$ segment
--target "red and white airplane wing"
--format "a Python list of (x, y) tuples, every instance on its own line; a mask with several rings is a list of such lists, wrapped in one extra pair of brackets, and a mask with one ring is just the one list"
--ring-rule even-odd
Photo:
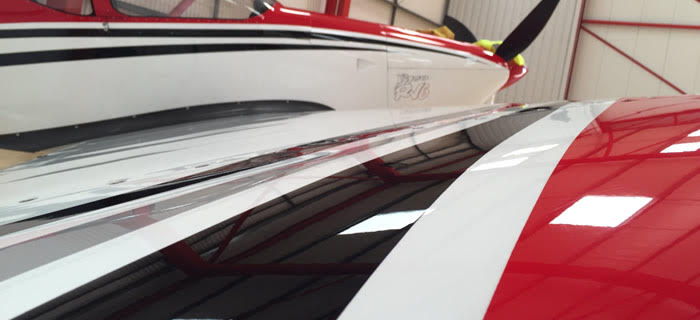
[[(0, 240), (3, 268), (0, 295), (8, 304), (2, 311), (2, 317), (108, 316), (120, 317), (233, 317), (272, 318), (287, 314), (292, 318), (324, 317), (350, 319), (372, 317), (426, 318), (496, 318), (672, 314), (675, 319), (698, 312), (696, 285), (699, 266), (692, 253), (697, 244), (697, 194), (700, 98), (692, 96), (521, 107), (437, 108), (431, 111), (389, 112), (396, 122), (367, 124), (361, 132), (328, 131), (329, 138), (255, 154), (230, 152), (228, 160), (218, 156), (203, 162), (176, 156), (183, 142), (153, 133), (154, 141), (142, 141), (143, 135), (134, 134), (132, 143), (102, 150), (50, 155), (3, 173), (4, 193), (24, 178), (34, 185), (32, 196), (2, 210), (12, 212), (31, 206), (38, 215), (3, 225)], [(363, 112), (329, 112), (259, 123), (275, 132), (300, 133), (317, 120), (357, 125), (370, 114)], [(156, 159), (148, 151), (156, 141), (166, 149), (159, 168), (167, 172), (157, 184), (128, 189), (129, 182), (158, 176), (159, 172), (137, 172), (113, 181), (118, 166), (133, 167)], [(103, 197), (55, 211), (57, 203), (33, 206), (53, 197), (64, 200), (83, 185)], [(210, 141), (251, 141), (259, 137), (257, 125), (231, 130), (208, 131)], [(35, 164), (47, 172), (10, 180), (14, 171), (29, 170)], [(63, 190), (53, 189), (48, 179), (71, 171)], [(89, 185), (97, 180), (114, 189), (125, 183), (124, 191), (113, 197), (104, 187)], [(86, 158), (99, 161), (69, 169), (61, 165), (84, 163)], [(121, 157), (129, 149), (138, 150), (141, 156)], [(246, 296), (245, 302), (232, 305), (226, 301)], [(79, 178), (85, 172), (93, 179)]]
[[(527, 106), (487, 104), (496, 92), (520, 79), (528, 70), (513, 59), (535, 39), (559, 1), (543, 0), (500, 47), (493, 50), (403, 29), (292, 10), (270, 0), (212, 2), (212, 16), (181, 17), (193, 1), (172, 2), (172, 8), (160, 8), (145, 0), (90, 0), (74, 8), (75, 1), (0, 1), (0, 78), (13, 80), (1, 87), (0, 155), (27, 153), (33, 159), (0, 169), (0, 318), (149, 319), (301, 319), (644, 318), (688, 319), (700, 315), (700, 261), (697, 257), (700, 200), (700, 96), (547, 103)], [(232, 10), (244, 14), (238, 19), (219, 16)]]

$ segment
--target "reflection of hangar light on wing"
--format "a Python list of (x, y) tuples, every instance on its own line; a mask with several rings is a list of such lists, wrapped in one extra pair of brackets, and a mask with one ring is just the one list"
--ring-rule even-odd
[(507, 160), (491, 162), (482, 164), (472, 168), (468, 171), (481, 171), (501, 168), (512, 167), (517, 166), (529, 158), (527, 157), (522, 157), (520, 158), (516, 158)]
[(423, 214), (424, 210), (414, 210), (412, 211), (405, 211), (383, 214), (378, 215), (363, 221), (338, 234), (341, 235), (346, 235), (353, 234), (374, 232), (392, 230), (399, 230), (415, 222)]
[(606, 196), (586, 196), (579, 200), (551, 222), (551, 224), (559, 224), (604, 227), (616, 227), (631, 217), (653, 199), (648, 197)]
[(700, 142), (695, 142), (691, 143), (685, 143), (675, 144), (668, 147), (662, 151), (660, 152), (663, 153), (675, 153), (690, 152), (694, 152), (700, 149)]
[(508, 157), (512, 156), (529, 154), (541, 152), (549, 150), (559, 146), (559, 144), (548, 144), (550, 145), (545, 145), (541, 146), (525, 148), (513, 151), (502, 156), (504, 157)]

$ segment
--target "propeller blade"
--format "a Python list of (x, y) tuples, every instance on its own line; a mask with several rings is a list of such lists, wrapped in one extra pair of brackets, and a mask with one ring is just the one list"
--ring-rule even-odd
[(476, 37), (473, 34), (465, 25), (458, 20), (450, 16), (446, 15), (442, 24), (446, 26), (455, 34), (455, 40), (464, 42), (473, 43), (477, 41)]
[(558, 5), (559, 0), (542, 0), (528, 15), (506, 38), (496, 51), (496, 55), (500, 56), (506, 61), (510, 61), (525, 50), (537, 37), (544, 28)]

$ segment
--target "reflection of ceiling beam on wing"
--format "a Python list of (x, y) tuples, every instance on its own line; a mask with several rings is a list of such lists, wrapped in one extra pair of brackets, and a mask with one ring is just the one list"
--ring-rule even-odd
[[(279, 242), (336, 213), (358, 202), (368, 198), (389, 188), (396, 184), (410, 182), (436, 181), (456, 179), (464, 170), (454, 172), (430, 174), (424, 173), (409, 175), (402, 175), (395, 170), (384, 163), (379, 157), (362, 165), (369, 170), (368, 171), (381, 178), (386, 183), (350, 198), (345, 201), (323, 211), (284, 230), (276, 235), (237, 255), (224, 261), (227, 263), (235, 262), (255, 254)], [(471, 154), (467, 159), (473, 157)]]
[[(592, 161), (589, 157), (602, 151), (607, 147), (611, 147), (613, 143), (645, 130), (641, 128), (620, 136), (610, 139), (610, 143), (601, 146), (583, 156), (578, 160), (561, 160), (560, 163), (563, 167), (557, 171), (560, 172), (576, 164), (599, 163), (611, 160), (617, 161), (624, 160), (635, 160), (629, 164), (610, 174), (578, 193), (584, 195), (590, 194), (595, 188), (613, 181), (624, 173), (635, 168), (649, 159), (662, 159), (677, 158), (682, 156), (671, 156), (659, 153), (670, 145), (694, 133), (694, 129), (685, 130), (679, 134), (664, 140), (660, 143), (655, 143), (630, 152), (634, 153), (646, 149), (655, 148), (646, 154), (640, 155), (626, 155), (610, 157), (599, 157)], [(663, 201), (682, 185), (688, 182), (700, 173), (700, 169), (696, 169), (677, 180), (651, 201), (639, 215), (643, 215)], [(560, 264), (564, 265), (570, 264), (612, 238), (620, 232), (632, 224), (627, 223), (612, 229), (599, 239), (578, 251)], [(675, 245), (699, 231), (700, 226), (696, 226), (666, 246), (650, 254), (647, 258), (636, 265), (632, 270), (637, 270)], [(544, 219), (535, 227), (524, 230), (519, 241), (524, 241), (531, 237), (557, 217), (559, 211), (550, 213), (548, 219)], [(517, 294), (500, 301), (492, 307), (498, 307), (516, 299), (523, 294), (546, 280), (548, 276), (544, 275), (527, 286)], [(603, 287), (582, 299), (587, 299), (598, 293), (608, 290), (612, 285)], [(567, 208), (574, 204), (578, 199), (574, 199), (572, 202), (559, 207)], [(562, 312), (554, 318), (558, 318), (566, 314)], [(606, 131), (613, 132), (616, 130), (608, 129)], [(605, 154), (610, 154), (610, 150)]]
[[(137, 300), (127, 297), (127, 303), (115, 306), (118, 311), (110, 316), (115, 319), (148, 312), (184, 295), (188, 297), (177, 310), (164, 310), (159, 312), (174, 317), (184, 317), (208, 308), (213, 300), (220, 302), (245, 292), (249, 286), (266, 280), (258, 275), (294, 275), (284, 278), (280, 287), (269, 288), (270, 295), (252, 298), (255, 302), (236, 310), (232, 316), (265, 314), (283, 308), (281, 302), (298, 298), (301, 303), (310, 297), (299, 297), (309, 291), (316, 295), (323, 295), (336, 290), (354, 290), (376, 266), (379, 261), (410, 227), (373, 233), (370, 237), (360, 234), (337, 237), (339, 232), (381, 213), (419, 209), (443, 190), (471, 164), (482, 155), (469, 145), (459, 132), (448, 137), (392, 153), (375, 162), (374, 172), (361, 165), (340, 172), (289, 194), (261, 204), (199, 234), (186, 239), (153, 255), (132, 272), (140, 272), (136, 282), (119, 277), (106, 278), (103, 283), (123, 281), (134, 287), (134, 294), (144, 297)], [(209, 276), (221, 276), (220, 285), (212, 287), (201, 285)], [(327, 289), (329, 280), (337, 279), (327, 275), (352, 274)], [(225, 262), (247, 252), (251, 260)], [(315, 147), (311, 150), (330, 149), (347, 141)], [(367, 198), (353, 203), (346, 200), (365, 194)], [(84, 296), (98, 298), (99, 292), (88, 290)], [(304, 281), (290, 289), (284, 285), (297, 280)], [(339, 204), (344, 204), (345, 209), (330, 213)], [(256, 247), (262, 250), (256, 252), (247, 251)], [(370, 190), (375, 190), (373, 195), (366, 195)], [(290, 154), (304, 157), (304, 153)], [(358, 245), (348, 247), (348, 242)], [(340, 155), (352, 157), (352, 153)], [(332, 312), (330, 308), (321, 312)], [(373, 241), (370, 245), (364, 239)]]
[(245, 212), (238, 217), (235, 224), (232, 226), (227, 234), (221, 242), (216, 251), (208, 260), (211, 263), (215, 262), (221, 255), (226, 249), (233, 238), (237, 233), (245, 221), (250, 215), (253, 211), (253, 208)]
[[(598, 163), (609, 161), (614, 161), (635, 160), (635, 161), (615, 171), (593, 184), (587, 189), (581, 190), (580, 194), (587, 195), (598, 186), (609, 182), (620, 176), (624, 173), (635, 168), (646, 160), (655, 159), (681, 158), (683, 156), (671, 156), (660, 154), (661, 150), (665, 149), (668, 145), (662, 145), (649, 153), (641, 155), (630, 155), (612, 156), (596, 158), (588, 158), (601, 151), (612, 143), (619, 141), (636, 133), (643, 131), (643, 128), (624, 135), (619, 136), (612, 140), (608, 144), (604, 144), (605, 147), (599, 147), (583, 156), (578, 159), (562, 159), (559, 163), (562, 167), (559, 172), (577, 164)], [(521, 237), (523, 240), (528, 238), (547, 225), (559, 215), (554, 213), (550, 218), (543, 221), (536, 227), (529, 230), (523, 230)], [(676, 136), (664, 140), (664, 142), (671, 143), (687, 136), (689, 132), (684, 132)], [(567, 207), (572, 205), (579, 199), (575, 199), (568, 203)], [(633, 150), (631, 153), (637, 152)], [(657, 144), (652, 145), (657, 147)]]
[[(648, 128), (634, 128), (636, 129), (616, 137), (614, 135), (615, 130), (609, 129), (605, 129), (608, 133), (609, 139), (606, 144), (602, 144), (584, 155), (579, 157), (580, 159), (575, 160), (563, 159), (559, 162), (562, 167), (557, 170), (562, 170), (579, 163), (587, 162), (590, 157), (607, 148), (605, 157), (608, 158), (612, 151), (613, 145), (617, 142), (641, 132), (645, 131)], [(681, 134), (651, 145), (647, 145), (629, 152), (627, 154), (634, 154), (643, 150), (655, 147), (659, 145), (673, 143), (685, 137), (685, 133)], [(597, 125), (601, 123), (596, 120)], [(639, 160), (643, 160), (647, 158), (636, 159)], [(597, 158), (599, 162), (601, 158)]]
[[(695, 117), (700, 114), (700, 110), (694, 109), (695, 108), (689, 110), (674, 112), (670, 114), (668, 113), (657, 114), (648, 116), (640, 116), (629, 119), (597, 119), (596, 122), (599, 126), (605, 130), (641, 129), (662, 128), (672, 126), (677, 126), (683, 124), (695, 124), (696, 122)], [(656, 108), (650, 108), (643, 110), (646, 112), (654, 111), (656, 109), (661, 109), (675, 106), (663, 105)], [(692, 108), (691, 104), (685, 103), (683, 105), (686, 105)], [(668, 120), (664, 125), (662, 120)], [(677, 107), (683, 106), (681, 104), (677, 104)], [(686, 118), (683, 121), (680, 117)]]
[[(638, 213), (639, 216), (643, 215), (651, 210), (669, 196), (681, 186), (694, 178), (700, 173), (700, 169), (696, 169), (682, 177), (667, 188), (649, 203), (644, 210)], [(628, 223), (612, 229), (592, 243), (585, 247), (579, 250), (573, 255), (559, 264), (561, 265), (567, 265), (575, 261), (621, 232), (631, 225)], [(630, 270), (632, 271), (637, 270), (647, 263), (651, 261), (679, 242), (697, 232), (700, 231), (700, 226), (697, 226), (685, 233), (671, 243), (653, 253), (646, 259)], [(533, 229), (533, 231), (526, 235), (524, 234), (520, 241), (530, 237), (543, 227), (550, 224), (551, 219), (547, 219), (540, 227)], [(521, 290), (518, 294), (510, 297), (499, 302), (495, 307), (502, 305), (517, 298), (529, 290)], [(533, 288), (544, 281), (550, 275), (544, 275), (539, 279), (526, 287), (529, 289)], [(618, 174), (613, 174), (608, 181), (611, 181), (620, 176)], [(640, 164), (640, 161), (625, 169), (628, 170)], [(551, 218), (556, 218), (557, 215)]]
[[(413, 175), (402, 175), (395, 170), (388, 167), (383, 161), (379, 160), (375, 163), (380, 165), (383, 168), (374, 168), (381, 171), (383, 176), (388, 176), (387, 172), (391, 172), (392, 178), (409, 182), (414, 178), (418, 181), (432, 180), (437, 178), (441, 179), (448, 178), (452, 179), (456, 178), (455, 173), (460, 173), (464, 170), (460, 170), (453, 172), (449, 172), (445, 174), (426, 174), (434, 170), (445, 168), (463, 162), (482, 154), (483, 153), (473, 153), (466, 156), (461, 156), (457, 159), (451, 160), (441, 164), (437, 164), (429, 168), (424, 169)], [(396, 205), (401, 202), (411, 198), (417, 193), (422, 192), (443, 182), (439, 180), (437, 182), (419, 190), (411, 193), (385, 206), (387, 209), (392, 206)], [(317, 241), (316, 241), (305, 247), (297, 250), (286, 257), (292, 256), (300, 252), (302, 252), (316, 245), (320, 242), (329, 239), (325, 237)], [(402, 182), (397, 181), (390, 184), (393, 186), (397, 185)], [(469, 148), (460, 152), (473, 150)], [(352, 259), (346, 259), (344, 262), (352, 261)], [(396, 178), (398, 177), (405, 177), (408, 179)], [(452, 153), (449, 158), (459, 154), (452, 155)], [(443, 155), (437, 159), (444, 157)], [(355, 177), (359, 179), (363, 177)]]
[(563, 160), (559, 163), (566, 164), (571, 164), (598, 163), (614, 162), (621, 161), (640, 160), (663, 159), (673, 159), (693, 157), (693, 155), (689, 155), (688, 152), (667, 153), (655, 152), (654, 153), (640, 154), (628, 154), (616, 156), (600, 157), (584, 159), (569, 159)]
[(697, 307), (700, 306), (700, 288), (696, 287), (686, 286), (683, 282), (636, 272), (623, 271), (606, 268), (589, 267), (568, 265), (554, 264), (519, 262), (511, 261), (504, 272), (508, 273), (529, 274), (536, 274), (545, 277), (553, 277), (573, 279), (592, 280), (596, 282), (611, 284), (611, 285), (638, 289), (657, 293), (663, 296), (683, 301)]

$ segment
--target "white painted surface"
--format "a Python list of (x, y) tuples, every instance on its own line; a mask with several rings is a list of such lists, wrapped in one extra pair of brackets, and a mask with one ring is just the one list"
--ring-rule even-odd
[[(559, 109), (498, 145), (479, 160), (448, 188), (409, 231), (367, 281), (342, 314), (341, 319), (481, 319), (484, 315), (513, 248), (546, 181), (569, 146), (583, 129), (612, 103), (601, 102), (589, 104), (570, 104)], [(534, 146), (557, 146), (529, 153), (525, 156), (513, 156), (519, 150), (531, 150)], [(524, 159), (497, 166), (509, 157)], [(503, 201), (503, 195), (507, 195), (509, 200)]]
[[(692, 30), (623, 26), (583, 24), (588, 28), (676, 86), (686, 93), (693, 94), (700, 94), (700, 30)], [(678, 92), (587, 33), (581, 32), (571, 84), (570, 99), (578, 100), (627, 96), (637, 97), (642, 96), (677, 95)], [(700, 2), (687, 0), (622, 0), (618, 1), (596, 0), (587, 0), (584, 18), (595, 20), (672, 24), (700, 25)]]
[[(59, 127), (185, 107), (242, 101), (271, 100), (293, 100), (319, 103), (337, 110), (366, 109), (387, 107), (472, 105), (484, 103), (505, 81), (508, 72), (502, 67), (464, 52), (390, 38), (389, 43), (416, 46), (458, 55), (452, 56), (425, 51), (391, 47), (391, 52), (405, 52), (411, 54), (406, 59), (414, 62), (415, 72), (429, 75), (432, 89), (426, 99), (393, 103), (388, 98), (393, 95), (392, 87), (396, 78), (396, 70), (388, 70), (386, 52), (335, 49), (321, 50), (273, 50), (164, 55), (102, 59), (7, 66), (0, 68), (0, 77), (14, 80), (0, 88), (1, 104), (0, 134), (4, 134)], [(216, 43), (261, 43), (307, 45), (345, 45), (346, 42), (317, 40), (272, 38), (258, 39), (233, 38), (229, 39), (154, 38), (152, 44), (150, 38), (96, 38), (54, 39), (47, 41), (12, 39), (6, 53), (56, 49), (164, 44)], [(233, 29), (250, 28), (310, 31), (312, 27), (256, 25), (128, 24), (109, 24), (110, 29), (131, 28), (180, 28)], [(377, 40), (385, 38), (335, 30), (313, 29), (315, 31)], [(386, 45), (349, 43), (350, 47), (386, 50)], [(454, 90), (454, 83), (460, 84), (460, 90)]]
[[(497, 95), (496, 101), (505, 102), (535, 102), (559, 100), (564, 99), (565, 84), (569, 68), (570, 56), (573, 50), (574, 38), (580, 8), (580, 0), (569, 0), (560, 2), (548, 25), (528, 49), (523, 54), (530, 73), (522, 80), (511, 87), (504, 90)], [(450, 2), (449, 14), (461, 21), (473, 32), (477, 39), (503, 40), (527, 15), (541, 0), (524, 0), (520, 1), (506, 0), (460, 0)]]
[[(480, 107), (456, 107), (452, 108), (424, 108), (388, 110), (384, 109), (314, 113), (301, 117), (257, 124), (235, 126), (231, 129), (207, 130), (190, 134), (169, 136), (167, 130), (163, 129), (164, 136), (146, 140), (141, 137), (143, 133), (128, 134), (116, 139), (103, 139), (62, 149), (34, 161), (0, 171), (0, 192), (3, 196), (0, 202), (0, 225), (119, 194), (142, 189), (208, 170), (216, 166), (223, 166), (289, 147), (331, 138), (412, 121), (422, 118), (478, 109)], [(71, 187), (66, 189), (66, 181), (71, 181)], [(27, 202), (22, 201), (31, 198), (35, 200)], [(124, 181), (117, 185), (114, 181)], [(495, 109), (500, 106), (493, 106), (489, 109)]]
[[(333, 147), (332, 150), (323, 150), (304, 156), (311, 158), (322, 158), (330, 153), (356, 150), (340, 157), (309, 163), (299, 171), (290, 170), (288, 174), (261, 182), (253, 180), (249, 187), (231, 193), (220, 199), (195, 208), (186, 210), (171, 217), (116, 237), (42, 265), (27, 267), (25, 272), (0, 281), (0, 300), (6, 302), (0, 310), (0, 319), (13, 318), (50, 300), (175, 242), (227, 220), (248, 209), (319, 180), (325, 177), (375, 158), (471, 127), (509, 113), (495, 111), (495, 106), (475, 111), (470, 108), (436, 108), (429, 110), (416, 109), (409, 114), (399, 110), (384, 110), (392, 118), (404, 121), (427, 119), (435, 116), (453, 114), (450, 118), (414, 125), (395, 131)], [(75, 223), (74, 219), (92, 219), (96, 216), (102, 217), (111, 216), (150, 204), (163, 203), (178, 197), (186, 197), (195, 190), (225, 182), (247, 174), (243, 172), (216, 179), (200, 184), (126, 203), (121, 205), (84, 214), (60, 223)], [(332, 134), (336, 134), (337, 127), (330, 121), (302, 119), (288, 121), (278, 132), (286, 132), (287, 142), (291, 139), (299, 139), (291, 132), (308, 130), (310, 122)], [(366, 121), (373, 118), (365, 112), (326, 112), (327, 119), (342, 122)], [(58, 230), (55, 223), (49, 228), (42, 226), (23, 231), (21, 242), (50, 236)], [(17, 235), (11, 234), (0, 238), (0, 242), (6, 247), (18, 243)], [(100, 230), (101, 223), (93, 223), (78, 231), (88, 233)], [(229, 141), (250, 145), (247, 132), (241, 138)], [(0, 251), (0, 260), (11, 259), (6, 251)], [(369, 149), (357, 148), (362, 145), (371, 145)], [(160, 208), (161, 212), (178, 208)], [(237, 148), (228, 147), (229, 153)], [(191, 149), (187, 154), (196, 155)], [(369, 127), (374, 127), (382, 124), (376, 123)], [(120, 250), (126, 247), (132, 250)]]
[[(270, 100), (294, 100), (320, 103), (338, 110), (357, 108), (376, 108), (385, 106), (385, 53), (362, 51), (343, 52), (339, 50), (285, 50), (281, 51), (254, 51), (188, 54), (91, 60), (4, 67), (0, 69), (0, 77), (14, 80), (0, 88), (0, 94), (3, 98), (1, 134), (34, 130), (77, 124), (190, 106), (241, 101)], [(370, 61), (378, 68), (357, 70), (355, 61), (359, 58)]]
[(403, 48), (391, 48), (388, 54), (388, 94), (389, 106), (398, 108), (404, 107), (428, 105), (433, 106), (438, 105), (449, 106), (464, 100), (472, 104), (484, 104), (490, 102), (489, 98), (508, 80), (508, 71), (485, 61), (447, 55)]

